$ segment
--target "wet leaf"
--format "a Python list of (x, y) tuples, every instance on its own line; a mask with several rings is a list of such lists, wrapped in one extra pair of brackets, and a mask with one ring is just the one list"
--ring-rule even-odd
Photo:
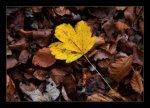
[(143, 66), (144, 62), (144, 52), (139, 50), (139, 49), (134, 47), (133, 50), (133, 63), (136, 63)]
[(109, 65), (111, 61), (109, 60), (111, 59), (104, 59), (98, 62), (98, 66), (101, 68), (108, 68)]
[(131, 67), (133, 60), (133, 56), (131, 55), (127, 57), (124, 57), (118, 58), (114, 61), (116, 62), (111, 63), (108, 69), (109, 69), (110, 77), (114, 79), (115, 81), (119, 82), (130, 73)]
[(96, 38), (94, 37), (96, 36), (91, 37), (92, 33), (90, 27), (83, 21), (79, 21), (81, 22), (78, 22), (75, 28), (75, 29), (69, 24), (62, 24), (56, 27), (55, 31), (55, 35), (61, 42), (57, 42), (53, 43), (49, 46), (52, 53), (55, 57), (57, 59), (66, 60), (66, 63), (68, 63), (72, 62), (76, 60), (86, 53), (92, 48), (95, 43)]
[(134, 70), (134, 72), (130, 82), (132, 89), (136, 92), (140, 94), (144, 91), (144, 88), (143, 79), (140, 74), (138, 70)]
[(49, 50), (49, 48), (41, 48), (43, 49), (39, 49), (37, 53), (33, 56), (32, 62), (35, 66), (39, 65), (37, 66), (44, 67), (45, 68), (50, 66), (54, 64), (56, 61), (54, 56), (52, 55), (51, 54)]
[(65, 89), (63, 85), (61, 92), (63, 96), (63, 97), (66, 101), (70, 101), (72, 100), (68, 97)]
[(103, 27), (107, 35), (108, 36), (112, 35), (115, 31), (115, 27), (114, 20), (108, 20), (107, 22), (103, 24)]

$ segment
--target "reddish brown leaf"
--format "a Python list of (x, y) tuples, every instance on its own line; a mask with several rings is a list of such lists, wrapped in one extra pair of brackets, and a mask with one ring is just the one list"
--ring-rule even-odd
[(83, 77), (82, 85), (83, 87), (92, 76), (91, 72), (86, 68), (84, 68), (82, 69)]
[(115, 22), (115, 26), (117, 30), (117, 31), (121, 32), (125, 32), (123, 31), (129, 28), (129, 26), (128, 25), (120, 21), (116, 21), (118, 22)]
[(101, 35), (97, 37), (96, 38), (96, 44), (95, 42), (96, 46), (98, 45), (102, 45), (101, 44), (105, 43), (105, 39), (104, 36), (106, 35)]
[(109, 102), (114, 101), (112, 99), (108, 97), (103, 95), (104, 94), (98, 93), (93, 93), (93, 94), (87, 97), (87, 101), (98, 102)]
[(39, 80), (43, 81), (44, 80), (46, 79), (47, 75), (46, 71), (42, 70), (36, 70), (33, 75), (33, 76)]
[(7, 92), (6, 97), (7, 101), (14, 101), (12, 99), (15, 92), (15, 85), (12, 79), (7, 75), (6, 76), (6, 94)]
[(143, 79), (140, 74), (138, 70), (134, 70), (134, 72), (130, 82), (132, 89), (136, 92), (140, 94), (144, 91)]
[(19, 62), (24, 64), (27, 63), (28, 60), (31, 55), (30, 54), (27, 50), (22, 50), (19, 56)]
[(105, 59), (103, 60), (102, 60), (98, 62), (98, 66), (101, 68), (108, 68), (108, 67), (110, 63), (110, 59)]
[(135, 10), (135, 7), (129, 7), (125, 10), (124, 14), (125, 18), (133, 23), (136, 17), (134, 10)]
[(133, 59), (133, 58), (132, 54), (131, 56), (118, 58), (114, 61), (116, 62), (111, 63), (108, 69), (109, 69), (110, 77), (114, 79), (115, 81), (119, 82), (130, 73), (132, 63)]
[(12, 68), (16, 66), (18, 62), (15, 58), (11, 57), (7, 57), (7, 64), (6, 68), (8, 69)]
[(114, 90), (110, 90), (108, 93), (108, 97), (109, 96), (113, 98), (115, 98), (121, 100), (126, 101), (127, 99), (121, 95), (121, 94)]
[(51, 54), (49, 48), (41, 48), (43, 49), (39, 49), (37, 53), (35, 53), (37, 54), (33, 56), (32, 62), (35, 66), (39, 65), (38, 66), (46, 68), (54, 64), (56, 61), (55, 57)]
[(65, 78), (63, 82), (63, 84), (68, 95), (69, 94), (74, 94), (76, 90), (76, 81), (73, 75), (71, 74), (66, 76), (65, 77)]
[(62, 83), (66, 75), (68, 74), (65, 70), (65, 68), (53, 68), (51, 71), (50, 75), (51, 77), (55, 82), (57, 86), (61, 85), (59, 84)]

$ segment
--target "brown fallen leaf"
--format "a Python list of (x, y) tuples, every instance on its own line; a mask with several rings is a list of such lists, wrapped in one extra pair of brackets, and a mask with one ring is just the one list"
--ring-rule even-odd
[(88, 18), (87, 23), (91, 28), (92, 31), (97, 31), (99, 27), (100, 23), (100, 20), (99, 20), (95, 18), (91, 18), (93, 19), (89, 19)]
[(86, 86), (85, 85), (87, 82), (92, 76), (91, 72), (87, 69), (89, 68), (84, 68), (82, 69), (83, 77), (82, 86)]
[(55, 81), (56, 85), (59, 86), (60, 84), (61, 83), (62, 83), (65, 78), (65, 76), (69, 73), (66, 72), (65, 68), (53, 68), (50, 73), (51, 78)]
[(88, 92), (97, 92), (104, 93), (105, 91), (105, 87), (104, 83), (101, 78), (100, 78), (98, 74), (93, 75), (89, 80), (88, 80), (86, 84), (86, 88), (88, 88), (87, 91)]
[(15, 50), (19, 50), (20, 51), (28, 47), (29, 45), (25, 38), (21, 38), (20, 40), (15, 43), (11, 45), (9, 45), (9, 48)]
[(56, 61), (55, 57), (51, 54), (49, 48), (41, 48), (43, 49), (39, 49), (37, 53), (33, 56), (32, 63), (32, 65), (33, 63), (36, 67), (37, 65), (41, 67), (46, 68), (54, 64)]
[(39, 80), (43, 81), (44, 80), (45, 80), (47, 76), (47, 72), (43, 70), (36, 70), (33, 75), (33, 76)]
[(111, 78), (118, 82), (119, 82), (130, 73), (131, 67), (133, 60), (133, 56), (131, 55), (127, 57), (124, 57), (118, 58), (114, 61), (116, 62), (111, 63), (109, 67), (108, 68), (110, 75)]
[(105, 37), (104, 39), (105, 35), (103, 34), (101, 35), (97, 37), (96, 36), (96, 40), (95, 45), (97, 45), (95, 46), (100, 45), (105, 43)]
[(97, 17), (102, 19), (105, 18), (109, 18), (113, 17), (113, 16), (115, 12), (115, 7), (96, 7), (89, 9), (89, 14), (90, 14)]
[(16, 89), (15, 85), (13, 81), (9, 76), (10, 75), (6, 75), (6, 100), (9, 101), (15, 101), (11, 99), (15, 98), (14, 97), (15, 89)]
[(98, 62), (98, 66), (101, 68), (108, 68), (109, 65), (111, 61), (110, 59), (104, 59)]
[(12, 68), (16, 66), (18, 62), (14, 57), (7, 57), (7, 61), (6, 68), (8, 69)]
[(108, 36), (112, 35), (115, 31), (115, 27), (114, 20), (109, 20), (105, 23), (104, 23), (103, 27), (107, 35)]
[(121, 95), (121, 94), (116, 91), (112, 89), (112, 91), (111, 89), (108, 93), (108, 96), (112, 97), (110, 98), (115, 98), (120, 100), (127, 101), (127, 99)]
[(134, 10), (135, 12), (135, 7), (131, 6), (129, 8), (128, 6), (124, 13), (125, 18), (131, 22), (133, 23), (135, 21), (136, 17), (135, 13)]
[(140, 74), (139, 71), (140, 70), (135, 70), (132, 68), (134, 72), (130, 82), (132, 89), (136, 92), (140, 94), (144, 91), (144, 88), (143, 79)]
[(28, 60), (31, 56), (31, 54), (26, 50), (22, 50), (19, 56), (19, 62), (25, 64), (26, 64)]
[(133, 50), (133, 63), (136, 63), (142, 66), (143, 66), (144, 62), (144, 52), (140, 51), (138, 48), (134, 47)]
[(105, 50), (102, 49), (98, 50), (94, 58), (95, 61), (109, 58), (110, 60), (112, 57), (112, 55), (108, 52)]
[(113, 100), (112, 99), (108, 97), (103, 95), (104, 94), (98, 93), (93, 93), (93, 94), (87, 97), (87, 101), (94, 102), (112, 102)]
[(74, 74), (69, 74), (71, 75), (66, 75), (64, 80), (63, 83), (65, 89), (68, 95), (70, 94), (74, 94), (76, 91), (76, 81), (73, 75)]
[(129, 26), (123, 22), (119, 21), (115, 22), (115, 27), (118, 32), (125, 32), (125, 30), (129, 28)]
[(57, 7), (54, 9), (55, 13), (61, 16), (67, 15), (71, 15), (71, 11), (65, 7), (64, 6), (61, 6)]

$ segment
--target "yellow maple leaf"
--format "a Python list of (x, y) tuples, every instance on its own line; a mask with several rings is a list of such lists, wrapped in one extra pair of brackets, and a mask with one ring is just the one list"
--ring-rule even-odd
[(82, 56), (90, 50), (93, 46), (95, 44), (96, 38), (95, 36), (91, 37), (92, 36), (92, 32), (90, 27), (88, 26), (86, 22), (82, 21), (81, 21), (76, 24), (75, 28), (73, 28), (70, 24), (66, 24), (64, 23), (56, 27), (55, 32), (55, 34), (56, 38), (60, 40), (62, 42), (58, 42), (52, 43), (49, 47), (50, 49), (52, 54), (55, 55), (55, 58), (58, 59), (62, 60), (66, 60), (66, 63), (68, 63), (72, 62), (76, 60)]

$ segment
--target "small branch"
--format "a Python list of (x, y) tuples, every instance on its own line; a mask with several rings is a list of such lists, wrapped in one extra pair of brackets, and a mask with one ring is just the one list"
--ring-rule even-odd
[(111, 86), (110, 86), (106, 80), (95, 67), (84, 54), (85, 59), (89, 62), (89, 63), (96, 71), (100, 76), (103, 80), (108, 86), (111, 90), (113, 90)]

